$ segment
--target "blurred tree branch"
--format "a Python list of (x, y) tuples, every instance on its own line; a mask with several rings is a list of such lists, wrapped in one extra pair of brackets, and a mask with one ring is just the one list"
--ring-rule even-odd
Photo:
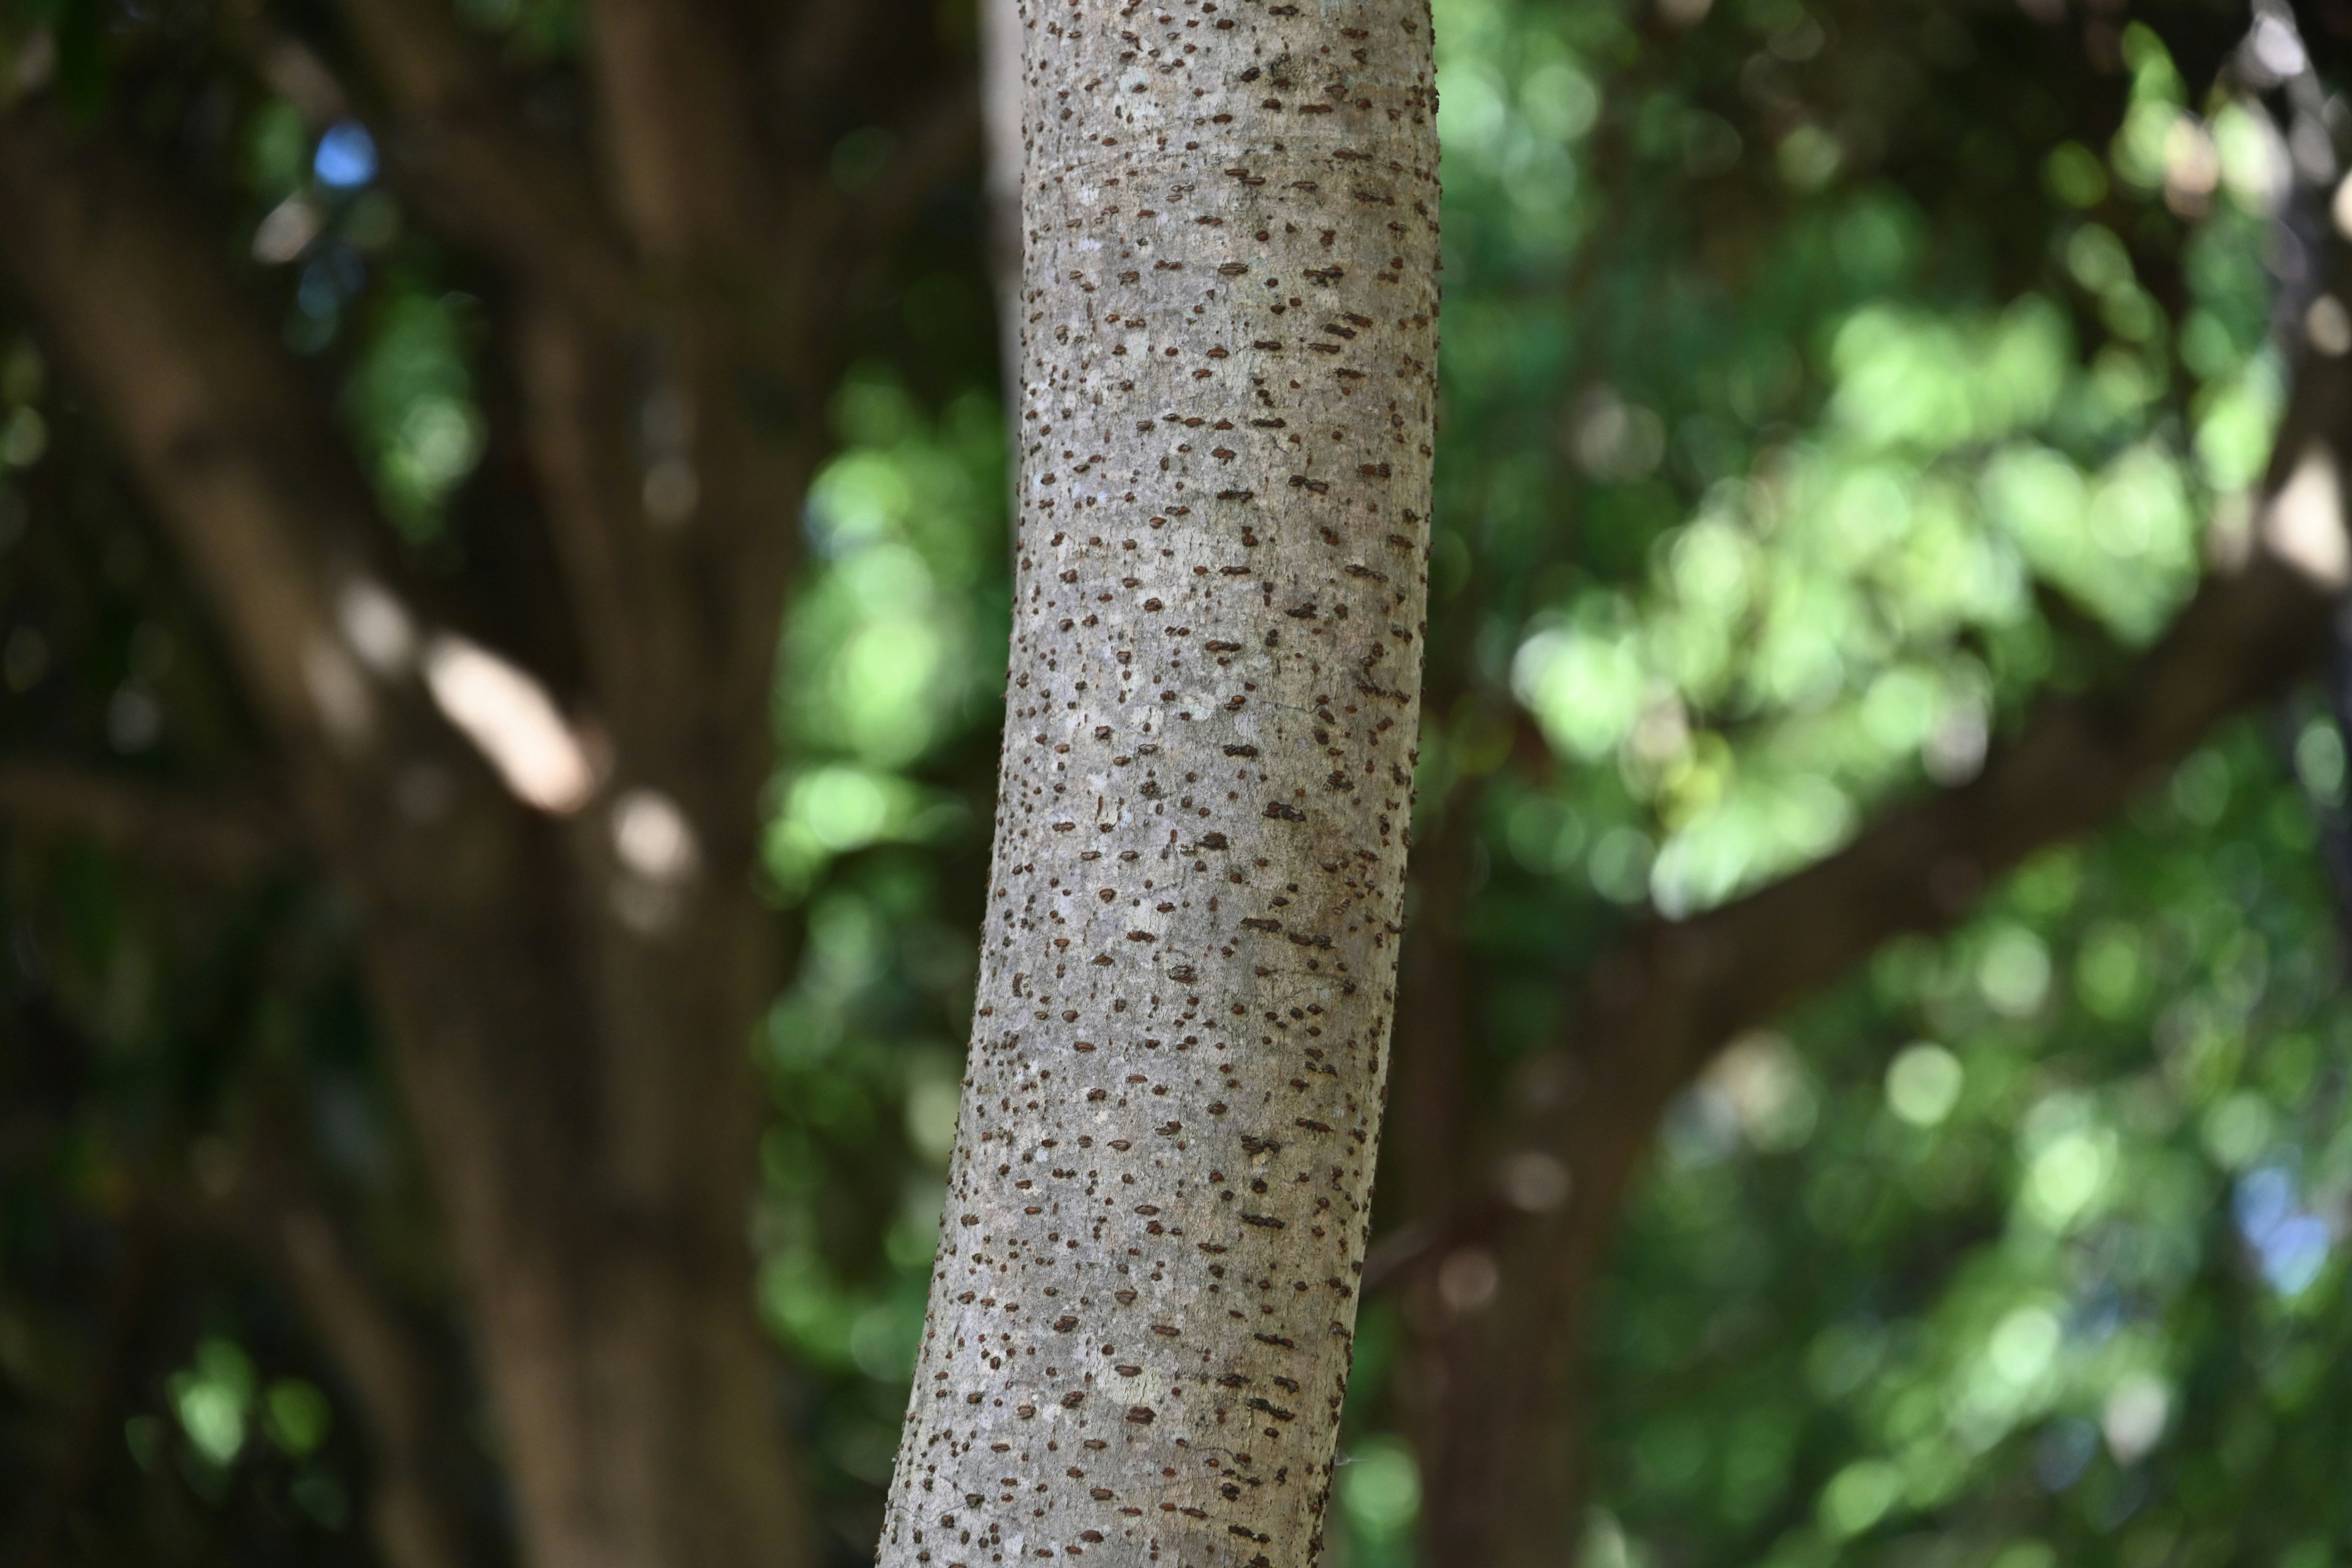
[[(54, 106), (37, 100), (0, 117), (0, 205), (10, 237), (4, 261), (66, 362), (108, 417), (118, 442), (202, 583), (253, 694), (293, 769), (295, 804), (354, 850), (373, 840), (366, 794), (383, 786), (384, 755), (446, 760), (453, 774), (486, 783), (411, 682), (382, 678), (354, 652), (341, 622), (360, 594), (404, 616), (390, 586), (400, 579), (374, 549), (383, 531), (370, 491), (316, 386), (269, 331), (217, 258), (221, 250), (205, 226), (105, 132), (73, 132)], [(387, 636), (410, 629), (386, 621)]]
[(479, 247), (512, 273), (600, 322), (617, 322), (631, 310), (635, 286), (628, 258), (591, 190), (586, 171), (523, 125), (515, 109), (516, 94), (441, 0), (341, 0), (341, 9), (389, 103), (385, 144), (398, 185), (454, 237)]
[(259, 800), (229, 796), (207, 797), (158, 785), (145, 780), (56, 761), (17, 759), (0, 763), (0, 818), (33, 831), (84, 835), (116, 851), (184, 868), (224, 881), (249, 875), (288, 857), (296, 847), (284, 821)]
[(461, 1568), (467, 1559), (460, 1514), (445, 1479), (440, 1458), (444, 1432), (436, 1359), (352, 1249), (341, 1228), (320, 1204), (289, 1137), (270, 1133), (239, 1167), (236, 1178), (217, 1206), (216, 1218), (279, 1279), (331, 1358), (360, 1407), (373, 1465), (368, 1509), (372, 1533), (388, 1568)]
[(748, 69), (749, 39), (734, 36), (736, 16), (712, 0), (601, 0), (588, 8), (593, 81), (606, 133), (602, 150), (613, 203), (639, 255), (661, 274), (667, 288), (707, 286), (759, 262), (776, 215), (807, 206), (770, 185), (763, 168)]

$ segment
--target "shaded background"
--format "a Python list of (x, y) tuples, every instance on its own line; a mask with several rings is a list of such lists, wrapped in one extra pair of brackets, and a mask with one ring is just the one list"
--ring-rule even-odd
[[(2117, 681), (2250, 523), (2296, 348), (2352, 349), (2352, 322), (2315, 292), (2327, 205), (2352, 113), (2334, 91), (2344, 6), (1906, 0), (1443, 0), (1436, 9), (1447, 203), (1443, 426), (1407, 1008), (1425, 1020), (1392, 1117), (1378, 1236), (1408, 1235), (1475, 1187), (1593, 967), (1649, 915), (1687, 918), (1841, 847), (1889, 802), (1966, 783), (2038, 698)], [(1726, 1052), (1671, 1104), (1584, 1322), (1592, 1568), (1853, 1563), (2324, 1568), (2352, 1555), (2352, 1380), (2343, 1250), (2352, 1226), (2351, 1016), (2343, 999), (2347, 752), (2316, 668), (2309, 687), (2218, 730), (2089, 841), (2041, 853), (1946, 935), (1907, 939)], [(367, 1563), (371, 1458), (352, 1384), (238, 1206), (257, 1167), (277, 1172), (382, 1300), (450, 1409), (437, 1462), (479, 1562), (510, 1559), (513, 1521), (431, 1193), (354, 955), (356, 910), (292, 835), (208, 609), (28, 313), (0, 314), (0, 1560), (35, 1563)], [(1005, 452), (977, 108), (922, 162), (889, 93), (849, 80), (825, 109), (821, 174), (845, 200), (896, 184), (895, 235), (844, 331), (853, 366), (829, 395), (771, 710), (782, 752), (759, 828), (759, 896), (784, 914), (790, 972), (753, 1049), (771, 1089), (755, 1235), (760, 1313), (780, 1347), (826, 1560), (867, 1558), (919, 1330), (970, 1004), (1006, 634)], [(527, 467), (490, 326), (499, 284), (388, 184), (361, 106), (304, 94), (286, 61), (343, 58), (334, 16), (306, 5), (11, 4), (0, 38), (21, 77), (164, 153), (236, 244), (236, 264), (362, 455), (398, 552), (524, 663), (562, 642), (528, 621)], [(1366, 1305), (1332, 1536), (1347, 1565), (1430, 1563), (1415, 1436), (1433, 1343), (1504, 1288), (1489, 1253), (1467, 1245), (1405, 1268)], [(583, 19), (569, 0), (460, 0), (521, 102), (561, 133), (579, 95)], [(977, 75), (977, 18), (953, 1), (915, 11), (943, 99)]]

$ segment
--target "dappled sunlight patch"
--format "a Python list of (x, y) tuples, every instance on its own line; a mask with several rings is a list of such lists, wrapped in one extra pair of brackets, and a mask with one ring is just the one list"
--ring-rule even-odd
[(803, 896), (835, 858), (885, 843), (930, 843), (971, 821), (967, 806), (909, 774), (940, 746), (991, 723), (1002, 670), (1003, 430), (996, 408), (986, 397), (964, 395), (936, 415), (923, 411), (897, 382), (871, 367), (852, 376), (840, 394), (835, 415), (847, 443), (813, 484), (803, 520), (818, 563), (793, 608), (785, 632), (777, 718), (801, 763), (773, 786), (762, 859), (776, 887), (787, 899)]
[[(2187, 212), (2190, 303), (2179, 349), (2197, 376), (2186, 440), (2162, 416), (2171, 328), (2140, 274), (2142, 249), (2104, 208), (2053, 222), (2047, 285), (2000, 302), (1916, 299), (1903, 287), (1922, 247), (1919, 214), (1883, 190), (1839, 191), (1816, 226), (1790, 225), (1790, 255), (1846, 270), (1860, 294), (1818, 324), (1814, 361), (1744, 319), (1715, 354), (1728, 414), (1677, 409), (1628, 380), (1593, 378), (1561, 393), (1560, 455), (1592, 488), (1591, 537), (1649, 534), (1640, 570), (1626, 577), (1593, 571), (1530, 616), (1510, 660), (1511, 689), (1559, 757), (1617, 773), (1573, 812), (1579, 849), (1528, 855), (1620, 900), (1642, 861), (1651, 900), (1669, 916), (1697, 912), (1836, 846), (1876, 800), (1916, 781), (1953, 785), (1975, 777), (2011, 707), (2050, 668), (2053, 632), (2035, 596), (2053, 592), (2126, 646), (2149, 641), (2195, 586), (2209, 523), (2258, 477), (2279, 405), (2277, 367), (2262, 347), (2261, 231), (2236, 199)], [(2134, 201), (2232, 191), (2246, 164), (2245, 128), (2225, 105), (2210, 123), (2183, 107), (2178, 73), (2145, 28), (2131, 30), (2132, 117), (2110, 153)], [(1509, 8), (1465, 5), (1471, 16), (1441, 64), (1461, 85), (1459, 159), (1498, 180), (1513, 136), (1515, 63), (1498, 45)], [(1546, 325), (1484, 317), (1475, 300), (1447, 342), (1452, 381), (1468, 397), (1514, 384)], [(1706, 482), (1679, 517), (1659, 517), (1661, 475), (1686, 486), (1696, 469)], [(2065, 151), (2103, 184), (2109, 160), (2079, 144)], [(1491, 507), (1517, 486), (1500, 467), (1479, 487)], [(1777, 418), (1768, 440), (1736, 433)], [(1745, 469), (1715, 467), (1746, 446)]]
[(1850, 798), (1820, 774), (1799, 772), (1755, 779), (1682, 823), (1659, 851), (1652, 868), (1650, 894), (1661, 911), (1673, 917), (1712, 906), (1787, 864), (1814, 858), (1836, 847), (1852, 831), (1857, 820)]
[(2050, 416), (2070, 374), (2074, 345), (2063, 317), (2049, 301), (2030, 297), (1992, 320), (1958, 321), (1885, 305), (1860, 310), (1836, 330), (1831, 361), (1838, 384), (1830, 405), (1831, 417), (1866, 447), (1911, 447), (1936, 454), (2033, 427)]
[(833, 764), (812, 769), (794, 776), (782, 791), (782, 808), (770, 819), (762, 842), (765, 867), (782, 890), (795, 895), (805, 890), (830, 859), (881, 843), (924, 843), (965, 822), (969, 812), (951, 796), (927, 789), (897, 775), (847, 764)]
[(1601, 601), (1578, 617), (1580, 623), (1538, 633), (1522, 645), (1512, 665), (1514, 690), (1543, 724), (1548, 737), (1562, 751), (1590, 762), (1612, 751), (1630, 732), (1642, 710), (1645, 679), (1638, 653), (1609, 621), (1624, 621), (1622, 607)]
[(936, 419), (922, 413), (896, 384), (870, 375), (844, 389), (839, 417), (852, 442), (814, 481), (804, 522), (821, 563), (795, 605), (786, 633), (780, 719), (799, 744), (839, 751), (873, 767), (904, 768), (971, 721), (993, 697), (1003, 654), (980, 586), (1000, 576), (1003, 518), (1001, 427), (992, 404), (972, 396), (959, 400)]
[(539, 810), (566, 816), (585, 805), (597, 785), (597, 771), (584, 742), (540, 681), (506, 658), (454, 633), (438, 633), (423, 648), (423, 671), (427, 690), (445, 717), (467, 737), (515, 796)]
[(2130, 448), (2093, 476), (2048, 448), (2027, 445), (2007, 448), (1988, 467), (1984, 479), (1988, 510), (2013, 540), (2032, 571), (2088, 609), (2123, 640), (2136, 646), (2151, 640), (2194, 584), (2200, 524), (2177, 458), (2147, 446)]
[[(2037, 576), (2080, 601), (2126, 641), (2145, 641), (2186, 595), (2197, 568), (2196, 486), (2177, 456), (2152, 443), (2125, 447), (2092, 469), (2027, 433), (2053, 423), (2082, 378), (2063, 318), (2050, 302), (2032, 297), (1997, 315), (1949, 318), (1887, 305), (1853, 311), (1831, 337), (1834, 385), (1820, 436), (1768, 453), (1745, 482), (1718, 482), (1689, 521), (1661, 535), (1646, 595), (1596, 589), (1533, 626), (1512, 661), (1512, 688), (1560, 753), (1591, 763), (1615, 755), (1633, 799), (1650, 804), (1664, 826), (1654, 896), (1669, 914), (1701, 910), (1835, 845), (1851, 827), (1857, 803), (1915, 770), (1941, 784), (1971, 777), (1989, 743), (1997, 680), (1956, 641), (2009, 635), (2030, 618), (2029, 578)], [(1737, 725), (1742, 740), (1727, 751), (1710, 738), (1716, 725)]]
[(2062, 1094), (2046, 1099), (2029, 1112), (2020, 1137), (2024, 1176), (2020, 1194), (2020, 1214), (2029, 1223), (2061, 1234), (2095, 1216), (2110, 1195), (2117, 1173), (2120, 1142), (2116, 1131), (2100, 1123), (2076, 1098)]
[(1966, 1081), (1965, 1068), (1950, 1051), (1934, 1042), (1916, 1042), (1901, 1050), (1889, 1065), (1885, 1084), (1887, 1106), (1899, 1119), (1916, 1127), (1930, 1128), (1941, 1123), (1955, 1110)]
[(1842, 1541), (1864, 1533), (1878, 1523), (1901, 1499), (1902, 1476), (1894, 1465), (1879, 1459), (1863, 1459), (1847, 1466), (1833, 1476), (1821, 1495), (1818, 1511), (1823, 1531), (1832, 1541)]

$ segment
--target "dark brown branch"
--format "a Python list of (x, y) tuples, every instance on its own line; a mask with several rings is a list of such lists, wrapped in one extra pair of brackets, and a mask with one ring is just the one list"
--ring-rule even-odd
[(360, 530), (373, 505), (317, 395), (290, 366), (223, 270), (204, 262), (221, 249), (100, 133), (76, 135), (48, 106), (36, 103), (0, 118), (0, 259), (77, 378), (106, 414), (131, 467), (142, 476), (219, 608), (265, 711), (293, 740), (328, 749), (330, 724), (302, 672), (309, 649), (341, 646), (333, 629), (331, 568), (317, 541)]
[(753, 105), (753, 43), (743, 14), (722, 0), (600, 0), (586, 10), (604, 196), (646, 283), (641, 310), (617, 332), (550, 298), (528, 302), (514, 344), (531, 442), (568, 585), (582, 613), (622, 616), (596, 676), (624, 773), (698, 755), (722, 760), (667, 782), (705, 836), (740, 835), (768, 758), (761, 724), (795, 531), (776, 524), (800, 504), (825, 436), (818, 416), (840, 371), (838, 305), (846, 282), (867, 269), (835, 255), (842, 210), (816, 168), (771, 159)]
[(341, 7), (392, 108), (385, 138), (393, 178), (433, 219), (525, 279), (593, 318), (613, 322), (627, 313), (635, 286), (629, 259), (592, 192), (584, 170), (530, 132), (514, 112), (515, 95), (441, 0), (341, 0)]
[(2273, 698), (2308, 670), (2326, 619), (2327, 601), (2302, 574), (2264, 554), (2236, 574), (2210, 582), (2121, 686), (2100, 696), (2050, 703), (1974, 782), (1891, 812), (1848, 848), (1740, 900), (1685, 923), (1653, 927), (1612, 972), (1595, 1009), (1605, 1037), (1629, 1026), (1645, 1037), (1673, 1039), (1672, 1070), (1685, 1079), (1731, 1035), (1832, 983), (1894, 935), (1946, 931), (1971, 910), (1983, 890), (2040, 848), (2089, 833), (2122, 807), (2134, 789), (2184, 759), (2221, 721)]
[[(2298, 368), (2295, 397), (2281, 430), (2262, 512), (2242, 563), (2215, 571), (2155, 644), (2103, 691), (2046, 701), (1971, 783), (1894, 808), (1844, 849), (1741, 899), (1682, 923), (1653, 923), (1596, 975), (1585, 1058), (1598, 1075), (1614, 1043), (1635, 1036), (1654, 1065), (1643, 1072), (1677, 1086), (1693, 1076), (1730, 1036), (1836, 981), (1895, 935), (1947, 931), (1968, 914), (1989, 886), (2040, 849), (2091, 832), (2122, 808), (2135, 790), (2177, 765), (2223, 721), (2271, 700), (2310, 671), (2343, 587), (2341, 479), (2352, 451), (2352, 366), (2310, 355)], [(2315, 576), (2312, 552), (2335, 557)]]
[[(964, 82), (928, 102), (898, 130), (898, 141), (889, 163), (875, 184), (862, 193), (852, 213), (847, 237), (851, 244), (870, 251), (904, 230), (934, 189), (959, 174), (979, 171), (982, 159), (982, 102), (977, 83)], [(1016, 226), (1013, 261), (1017, 269), (1018, 247)]]
[(206, 798), (157, 786), (142, 780), (55, 762), (13, 761), (0, 764), (0, 819), (36, 831), (84, 835), (121, 853), (188, 869), (225, 881), (242, 877), (286, 858), (295, 848), (283, 818), (257, 800), (229, 797)]
[(373, 1464), (368, 1505), (372, 1532), (388, 1568), (463, 1568), (463, 1531), (438, 1468), (437, 1372), (434, 1359), (348, 1249), (343, 1237), (318, 1206), (281, 1192), (256, 1194), (253, 1238), (272, 1262), (362, 1407)]
[(462, 1568), (467, 1560), (462, 1516), (441, 1464), (446, 1444), (440, 1368), (431, 1349), (358, 1257), (321, 1203), (307, 1145), (290, 1123), (287, 1084), (262, 1085), (254, 1119), (226, 1181), (194, 1194), (171, 1171), (145, 1183), (140, 1213), (196, 1244), (238, 1250), (275, 1279), (301, 1315), (357, 1406), (372, 1466), (366, 1504), (370, 1528), (386, 1568)]
[(625, 739), (636, 742), (649, 733), (659, 716), (675, 711), (677, 692), (697, 690), (700, 677), (674, 630), (688, 618), (656, 531), (646, 526), (639, 465), (615, 433), (628, 429), (631, 411), (625, 352), (614, 338), (551, 303), (526, 299), (513, 315), (509, 347), (520, 396), (521, 423), (556, 559), (580, 623), (598, 629), (583, 646), (590, 679), (609, 721)]
[(30, 1520), (19, 1526), (25, 1568), (49, 1568), (59, 1560), (73, 1521), (99, 1482), (115, 1442), (135, 1342), (149, 1314), (159, 1273), (156, 1244), (143, 1215), (135, 1213), (130, 1217), (124, 1258), (108, 1293), (96, 1364), (85, 1377), (58, 1463), (46, 1481)]
[(711, 0), (602, 0), (589, 7), (591, 44), (605, 160), (614, 206), (641, 257), (668, 276), (673, 285), (743, 285), (738, 270), (753, 266), (778, 206), (764, 174), (744, 38), (737, 37), (729, 8)]
[(783, 95), (783, 100), (812, 133), (822, 134), (825, 110), (836, 100), (856, 62), (856, 51), (869, 38), (882, 8), (869, 0), (801, 0), (788, 23), (776, 29), (771, 44), (772, 62), (766, 73)]

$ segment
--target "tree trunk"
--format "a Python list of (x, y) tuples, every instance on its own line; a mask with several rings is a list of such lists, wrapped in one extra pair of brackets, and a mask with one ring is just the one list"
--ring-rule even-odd
[[(713, 892), (710, 910), (643, 943), (645, 964), (607, 951), (584, 961), (577, 946), (490, 941), (403, 940), (397, 923), (379, 917), (369, 928), (370, 969), (397, 1038), (408, 1097), (448, 1214), (530, 1563), (537, 1568), (709, 1568), (805, 1562), (811, 1543), (784, 1436), (775, 1353), (757, 1321), (746, 1232), (762, 1092), (750, 1064), (749, 1036), (766, 970), (741, 952), (758, 928)], [(668, 966), (677, 995), (629, 996), (653, 962)], [(614, 1100), (667, 1074), (667, 1093), (625, 1113)]]
[(971, 1062), (927, 1325), (879, 1555), (890, 1566), (1108, 1552), (1118, 1563), (1307, 1564), (1318, 1552), (1351, 1339), (1387, 1055), (1417, 719), (1437, 314), (1436, 153), (1428, 11), (1422, 0), (1188, 9), (1181, 20), (1086, 0), (1024, 7), (1024, 431), (1016, 612), (991, 896)]

